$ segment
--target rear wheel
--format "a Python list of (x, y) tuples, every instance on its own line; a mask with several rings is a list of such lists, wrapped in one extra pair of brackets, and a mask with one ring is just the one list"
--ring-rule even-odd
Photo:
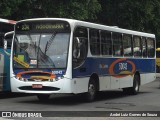
[(51, 95), (45, 94), (38, 94), (37, 97), (39, 100), (40, 101), (44, 102), (48, 100), (50, 96)]
[(131, 89), (131, 93), (135, 95), (139, 92), (140, 84), (140, 76), (136, 74), (134, 77), (133, 86)]
[(133, 87), (125, 88), (123, 90), (124, 93), (135, 95), (139, 92), (140, 84), (140, 76), (137, 74), (135, 74), (133, 81)]

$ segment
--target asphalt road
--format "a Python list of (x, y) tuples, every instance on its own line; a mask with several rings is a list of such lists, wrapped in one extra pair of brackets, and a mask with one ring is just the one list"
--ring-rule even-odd
[[(47, 115), (48, 115), (47, 119), (53, 119), (53, 118), (49, 118), (54, 116), (54, 111), (64, 111), (56, 114), (54, 119), (58, 119), (60, 114), (60, 119), (63, 119), (67, 113), (68, 114), (70, 115), (65, 119), (69, 120), (72, 116), (72, 120), (77, 119), (77, 116), (79, 120), (84, 119), (83, 117), (84, 117), (88, 120), (90, 119), (95, 120), (93, 119), (98, 120), (94, 117), (98, 116), (98, 119), (106, 119), (108, 118), (112, 120), (123, 119), (121, 118), (128, 120), (137, 119), (146, 119), (150, 120), (150, 117), (130, 117), (132, 116), (122, 118), (122, 116), (117, 117), (115, 116), (116, 114), (112, 117), (109, 117), (111, 113), (115, 113), (119, 114), (129, 114), (130, 112), (134, 114), (134, 111), (141, 111), (139, 112), (142, 116), (141, 112), (145, 111), (150, 111), (154, 114), (158, 113), (159, 116), (160, 114), (160, 113), (156, 111), (160, 111), (160, 75), (157, 75), (157, 79), (154, 81), (145, 85), (141, 86), (139, 95), (127, 95), (122, 92), (122, 90), (118, 90), (102, 92), (98, 95), (96, 100), (95, 101), (91, 103), (87, 103), (83, 100), (82, 96), (64, 95), (52, 95), (50, 99), (46, 102), (40, 102), (35, 95), (27, 96), (29, 95), (15, 94), (8, 94), (0, 93), (0, 110), (1, 112), (6, 111), (17, 111), (22, 113), (23, 112), (27, 111), (36, 112), (38, 113), (42, 111), (48, 111)], [(107, 117), (102, 114), (106, 111), (107, 115)], [(91, 115), (89, 118), (86, 118), (86, 114)], [(157, 119), (159, 119), (156, 117), (152, 117), (152, 120)], [(85, 112), (78, 112), (81, 111), (88, 111), (87, 113)], [(42, 118), (36, 118), (39, 119), (44, 119)], [(148, 112), (144, 113), (148, 114)], [(100, 112), (100, 116), (98, 115)], [(67, 112), (70, 111), (72, 112)], [(27, 119), (29, 118), (24, 118)]]

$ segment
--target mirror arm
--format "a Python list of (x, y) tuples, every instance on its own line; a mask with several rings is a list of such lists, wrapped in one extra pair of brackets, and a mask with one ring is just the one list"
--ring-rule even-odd
[(9, 53), (5, 50), (4, 49), (5, 54), (9, 56), (12, 54)]

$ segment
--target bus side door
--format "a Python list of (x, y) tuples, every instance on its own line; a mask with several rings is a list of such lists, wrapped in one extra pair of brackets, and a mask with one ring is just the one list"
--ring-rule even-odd
[[(3, 77), (4, 73), (4, 56), (1, 52), (0, 50), (0, 91), (4, 90), (3, 89), (3, 81), (4, 75)], [(0, 47), (0, 49), (1, 49), (1, 48)]]

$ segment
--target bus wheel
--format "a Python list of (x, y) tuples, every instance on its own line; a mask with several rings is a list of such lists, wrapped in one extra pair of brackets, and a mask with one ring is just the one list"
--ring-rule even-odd
[(44, 102), (48, 100), (50, 96), (51, 95), (45, 94), (38, 94), (37, 97), (39, 100), (40, 101)]
[(133, 87), (125, 88), (123, 88), (123, 92), (127, 94), (135, 95), (139, 92), (140, 84), (140, 76), (136, 74), (135, 75), (133, 81)]
[(96, 84), (95, 80), (90, 80), (88, 86), (88, 91), (85, 95), (85, 97), (87, 101), (87, 102), (91, 102), (95, 99), (96, 93)]
[(140, 85), (140, 76), (136, 74), (134, 77), (132, 90), (132, 94), (136, 95), (139, 91)]

